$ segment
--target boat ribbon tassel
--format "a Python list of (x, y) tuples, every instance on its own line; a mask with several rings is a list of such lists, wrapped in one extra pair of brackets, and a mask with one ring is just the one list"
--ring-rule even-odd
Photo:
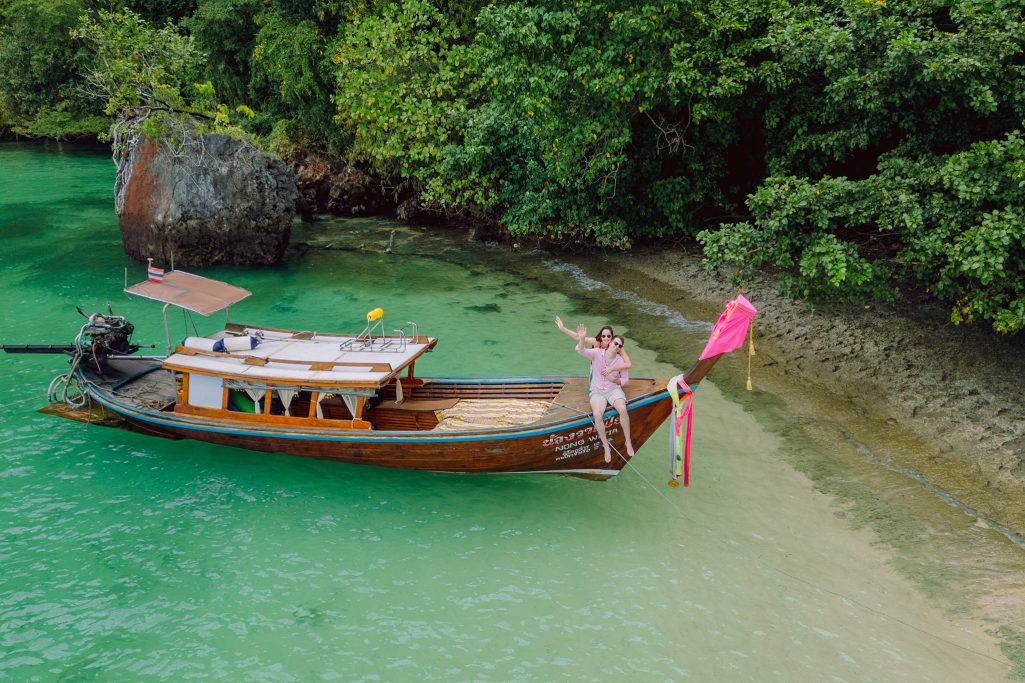
[[(673, 421), (670, 428), (670, 469), (672, 477), (668, 483), (672, 487), (677, 487), (682, 476), (684, 487), (689, 486), (690, 455), (692, 428), (692, 410), (694, 391), (695, 387), (690, 387), (684, 380), (684, 375), (680, 374), (670, 379), (667, 385), (667, 390), (673, 403)], [(686, 431), (683, 430), (684, 420), (686, 421)]]
[[(681, 477), (685, 486), (689, 486), (690, 447), (691, 441), (693, 393), (704, 374), (691, 378), (696, 380), (692, 386), (686, 373), (670, 379), (667, 389), (673, 403), (675, 418), (670, 437), (670, 465), (671, 479), (668, 483), (672, 487), (678, 486), (678, 481)], [(742, 347), (746, 339), (748, 343), (748, 389), (752, 389), (750, 377), (751, 358), (754, 354), (752, 322), (758, 311), (741, 293), (733, 300), (729, 301), (713, 329), (699, 360), (702, 361), (726, 354)], [(686, 433), (682, 430), (686, 418)]]

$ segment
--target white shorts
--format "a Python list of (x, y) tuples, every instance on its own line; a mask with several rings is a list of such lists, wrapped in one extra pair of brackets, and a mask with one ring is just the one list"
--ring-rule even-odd
[(591, 390), (589, 399), (597, 396), (601, 396), (605, 398), (609, 405), (614, 405), (614, 402), (619, 399), (626, 401), (625, 393), (623, 391), (621, 387), (614, 387), (608, 390), (604, 391)]

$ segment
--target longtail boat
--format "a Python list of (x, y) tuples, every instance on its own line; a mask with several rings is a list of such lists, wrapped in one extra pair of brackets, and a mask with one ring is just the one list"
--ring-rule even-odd
[[(69, 354), (70, 369), (53, 379), (45, 412), (90, 423), (126, 428), (172, 439), (190, 439), (257, 451), (280, 453), (386, 467), (458, 473), (559, 473), (595, 479), (613, 478), (627, 463), (619, 414), (610, 407), (604, 417), (606, 431), (617, 456), (607, 464), (588, 403), (587, 376), (499, 377), (420, 377), (413, 372), (418, 360), (437, 345), (438, 339), (422, 334), (414, 322), (385, 335), (383, 310), (370, 311), (364, 330), (350, 334), (284, 329), (228, 322), (207, 337), (189, 337), (172, 346), (166, 318), (170, 305), (206, 316), (222, 311), (251, 294), (246, 290), (184, 271), (160, 272), (124, 291), (163, 303), (167, 354), (139, 355), (131, 322), (110, 312), (90, 314), (71, 345), (3, 345), (8, 352)], [(665, 379), (632, 378), (625, 388), (634, 448), (640, 448), (671, 412), (673, 404)], [(722, 353), (703, 359), (681, 376), (680, 385), (693, 389), (721, 357)]]

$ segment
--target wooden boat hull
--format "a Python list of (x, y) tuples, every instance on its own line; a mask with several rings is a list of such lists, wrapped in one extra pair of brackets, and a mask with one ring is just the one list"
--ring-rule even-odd
[[(428, 431), (379, 431), (308, 428), (226, 421), (138, 406), (83, 376), (83, 386), (91, 401), (124, 419), (130, 429), (170, 438), (195, 440), (251, 450), (325, 459), (383, 467), (458, 473), (559, 473), (605, 480), (617, 474), (627, 464), (623, 434), (618, 413), (610, 408), (605, 415), (606, 432), (615, 451), (612, 463), (604, 463), (603, 449), (591, 415), (575, 409), (560, 410), (561, 416), (515, 427), (452, 432)], [(632, 440), (637, 450), (667, 418), (672, 406), (663, 380), (637, 380), (649, 389), (639, 394), (633, 391), (628, 403)], [(585, 378), (561, 378), (575, 383), (586, 382)], [(443, 382), (456, 383), (458, 378), (444, 378)], [(517, 378), (499, 378), (514, 383)], [(518, 378), (526, 383), (534, 378)], [(466, 383), (482, 381), (469, 378)]]
[[(458, 473), (558, 473), (602, 479), (614, 476), (627, 465), (625, 441), (627, 415), (632, 444), (638, 450), (670, 414), (672, 402), (666, 385), (695, 387), (721, 356), (738, 346), (756, 310), (741, 295), (725, 309), (701, 358), (691, 370), (671, 380), (633, 379), (625, 386), (626, 414), (609, 407), (597, 425), (590, 409), (587, 377), (425, 378), (414, 375), (415, 361), (436, 346), (437, 339), (419, 334), (415, 323), (384, 336), (381, 308), (367, 313), (367, 327), (357, 335), (230, 325), (207, 337), (188, 337), (165, 357), (133, 355), (140, 347), (130, 342), (134, 327), (122, 315), (88, 314), (72, 345), (3, 345), (4, 350), (19, 353), (69, 353), (71, 370), (54, 378), (49, 387), (52, 414), (87, 422), (122, 427), (174, 439), (189, 439), (255, 451), (279, 453), (384, 467)], [(162, 278), (135, 284), (128, 292), (159, 301), (169, 304), (208, 315), (250, 295), (246, 290), (174, 270)], [(614, 455), (608, 463), (598, 427), (608, 436)], [(679, 477), (679, 461), (674, 461), (673, 478)]]

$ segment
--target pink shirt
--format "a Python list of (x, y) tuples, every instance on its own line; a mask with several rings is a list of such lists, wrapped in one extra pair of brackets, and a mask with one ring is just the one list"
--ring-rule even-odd
[(607, 365), (614, 365), (619, 359), (618, 355), (614, 356), (612, 360), (606, 364), (605, 357), (605, 351), (599, 348), (583, 348), (577, 345), (576, 349), (578, 353), (591, 361), (590, 390), (604, 392), (620, 386), (625, 386), (629, 378), (628, 372), (624, 370), (615, 371), (611, 374), (613, 378), (611, 381), (602, 374)]

